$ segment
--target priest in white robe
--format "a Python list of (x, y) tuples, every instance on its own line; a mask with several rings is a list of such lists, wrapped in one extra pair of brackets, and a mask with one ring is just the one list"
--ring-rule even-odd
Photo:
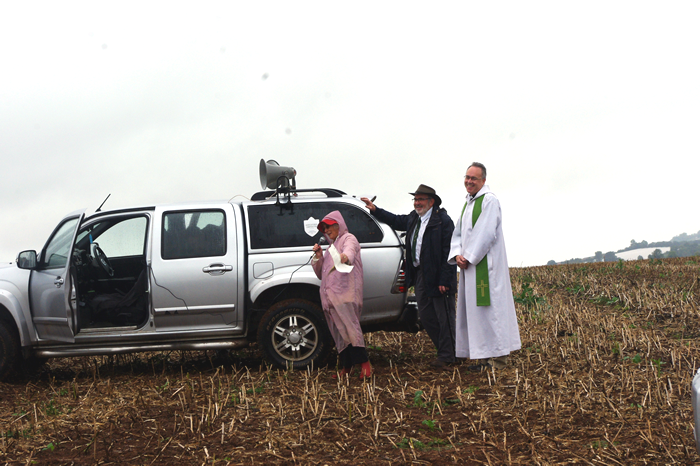
[(510, 279), (502, 228), (501, 210), (499, 201), (486, 184), (486, 169), (482, 164), (474, 162), (468, 169), (464, 180), (468, 196), (452, 237), (448, 263), (457, 264), (460, 269), (456, 319), (456, 357), (479, 360), (477, 364), (470, 366), (471, 371), (490, 367), (501, 368), (505, 366), (508, 353), (521, 349), (521, 344)]

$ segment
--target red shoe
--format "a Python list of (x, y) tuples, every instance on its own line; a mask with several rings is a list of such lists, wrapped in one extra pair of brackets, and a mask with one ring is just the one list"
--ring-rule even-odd
[[(351, 369), (345, 368), (344, 368), (340, 371), (339, 375), (341, 379), (342, 378), (349, 373), (350, 373)], [(332, 377), (333, 379), (337, 379), (338, 378), (338, 374), (333, 374)]]
[(360, 378), (361, 380), (365, 378), (370, 378), (372, 374), (372, 369), (371, 365), (369, 361), (362, 363), (361, 368)]

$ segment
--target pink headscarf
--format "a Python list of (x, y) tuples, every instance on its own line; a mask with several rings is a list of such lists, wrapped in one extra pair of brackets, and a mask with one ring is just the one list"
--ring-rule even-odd
[(342, 351), (350, 344), (357, 347), (364, 347), (364, 340), (359, 321), (362, 309), (363, 299), (363, 269), (360, 251), (360, 246), (355, 236), (349, 233), (345, 222), (339, 211), (333, 211), (324, 217), (319, 226), (329, 220), (339, 225), (339, 233), (334, 242), (324, 233), (326, 240), (336, 248), (339, 254), (345, 254), (348, 258), (348, 265), (353, 265), (353, 270), (348, 273), (342, 273), (337, 271), (329, 252), (326, 250), (322, 258), (312, 264), (317, 277), (322, 281), (320, 295), (324, 312), (338, 352)]

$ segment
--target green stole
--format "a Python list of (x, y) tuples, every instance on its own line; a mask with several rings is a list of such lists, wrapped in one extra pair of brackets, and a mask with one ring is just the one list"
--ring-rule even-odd
[[(487, 254), (482, 259), (476, 266), (476, 300), (477, 306), (490, 306), (490, 297), (488, 271), (488, 267)], [(484, 196), (483, 195), (475, 200), (472, 215), (472, 228), (475, 225), (482, 211), (482, 204)], [(468, 202), (467, 200), (462, 211), (462, 218)]]

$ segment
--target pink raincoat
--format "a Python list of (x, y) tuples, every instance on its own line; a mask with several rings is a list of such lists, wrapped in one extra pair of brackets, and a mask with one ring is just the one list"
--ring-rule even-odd
[(331, 254), (326, 250), (321, 258), (311, 262), (317, 277), (322, 280), (320, 292), (321, 302), (327, 322), (338, 352), (343, 351), (350, 343), (355, 347), (364, 347), (365, 343), (359, 321), (362, 310), (363, 300), (363, 269), (360, 252), (360, 246), (355, 236), (349, 233), (344, 220), (339, 211), (333, 211), (322, 220), (331, 219), (337, 222), (339, 226), (339, 234), (334, 241), (324, 234), (328, 243), (334, 245), (339, 254), (345, 254), (348, 258), (348, 265), (353, 265), (353, 270), (347, 274), (336, 271)]

